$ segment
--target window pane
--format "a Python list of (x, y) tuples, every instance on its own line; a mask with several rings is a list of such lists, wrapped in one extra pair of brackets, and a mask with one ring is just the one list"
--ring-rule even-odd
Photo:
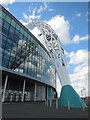
[(16, 44), (19, 39), (19, 31), (17, 30), (15, 30), (13, 40), (14, 42), (15, 40)]
[(2, 19), (2, 10), (0, 10), (0, 16)]
[(6, 16), (4, 12), (2, 10), (2, 18), (5, 19), (5, 15)]
[(10, 32), (14, 33), (14, 29), (11, 25), (10, 28)]
[(24, 40), (27, 41), (27, 37), (25, 36), (24, 35)]
[(8, 34), (9, 39), (13, 39), (13, 33), (9, 31), (9, 36)]
[(18, 30), (20, 30), (20, 27), (17, 23), (16, 28)]
[(2, 48), (5, 49), (5, 47), (6, 47), (4, 42), (2, 42)]
[(22, 27), (21, 30), (20, 30), (23, 35), (23, 33), (24, 31)]
[(25, 30), (24, 34), (27, 38), (27, 32)]
[(4, 57), (8, 59), (9, 59), (10, 55), (10, 52), (5, 50), (5, 52)]
[(12, 45), (12, 41), (8, 39), (7, 42), (6, 46), (6, 50), (7, 50), (11, 49)]
[(11, 18), (8, 16), (7, 15), (5, 20), (9, 23), (11, 22)]
[(9, 59), (8, 59), (4, 57), (2, 62), (3, 64), (2, 63), (3, 67), (7, 67), (9, 62)]
[(23, 38), (23, 34), (20, 33), (19, 35), (19, 39), (22, 40)]
[(14, 28), (16, 24), (16, 23), (13, 19), (11, 22), (11, 24)]
[(4, 21), (4, 25), (2, 27), (2, 33), (6, 36), (7, 35), (8, 37), (8, 33), (9, 25), (8, 23)]
[(31, 37), (30, 41), (34, 43), (34, 39)]
[(0, 17), (0, 24), (2, 27), (2, 19)]
[(31, 37), (28, 33), (28, 39), (32, 38)]
[(4, 22), (4, 28), (9, 29), (9, 24), (6, 22)]
[(2, 19), (0, 17), (0, 33), (2, 30)]

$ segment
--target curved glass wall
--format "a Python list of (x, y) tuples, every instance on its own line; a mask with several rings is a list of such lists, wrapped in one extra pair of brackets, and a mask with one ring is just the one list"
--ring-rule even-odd
[(50, 57), (45, 49), (40, 43), (25, 27), (17, 20), (10, 14), (6, 11), (7, 12), (0, 10), (0, 42), (2, 39), (2, 47), (0, 44), (0, 56), (2, 59), (2, 67), (9, 68), (7, 69), (15, 72), (17, 72), (15, 73), (26, 75), (34, 79), (52, 86), (53, 87), (55, 87), (55, 72), (54, 67), (50, 58)]

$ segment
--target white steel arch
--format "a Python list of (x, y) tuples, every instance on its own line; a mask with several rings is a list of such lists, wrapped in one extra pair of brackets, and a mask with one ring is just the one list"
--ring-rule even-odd
[(65, 58), (64, 50), (62, 46), (61, 42), (58, 36), (55, 32), (51, 27), (51, 26), (44, 22), (31, 22), (27, 24), (26, 27), (28, 28), (37, 27), (41, 32), (40, 36), (41, 35), (43, 35), (46, 45), (46, 46), (51, 57), (53, 62), (59, 78), (60, 82), (62, 86), (66, 85), (70, 85), (70, 81), (69, 76), (67, 72), (67, 66)]

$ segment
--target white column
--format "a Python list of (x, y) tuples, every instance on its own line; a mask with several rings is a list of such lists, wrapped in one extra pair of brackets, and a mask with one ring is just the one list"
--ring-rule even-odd
[(5, 79), (4, 87), (2, 99), (2, 102), (4, 102), (5, 98), (5, 93), (7, 85), (8, 78), (8, 74)]
[(24, 97), (25, 91), (25, 85), (26, 81), (24, 79), (23, 88), (22, 99), (22, 103), (24, 101)]
[(36, 101), (36, 96), (37, 88), (37, 84), (35, 82), (35, 86), (34, 95), (34, 101)]
[(68, 110), (70, 110), (70, 101), (68, 99)]

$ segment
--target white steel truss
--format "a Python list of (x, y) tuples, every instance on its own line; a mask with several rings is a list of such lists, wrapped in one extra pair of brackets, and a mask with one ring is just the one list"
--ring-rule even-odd
[(33, 27), (37, 27), (41, 32), (40, 36), (43, 35), (46, 45), (46, 46), (51, 57), (53, 62), (59, 78), (60, 82), (62, 86), (66, 85), (70, 85), (70, 81), (69, 76), (67, 72), (67, 66), (65, 58), (64, 50), (62, 46), (61, 42), (58, 36), (55, 32), (51, 27), (51, 26), (44, 22), (31, 22), (26, 25), (26, 26), (28, 29)]

